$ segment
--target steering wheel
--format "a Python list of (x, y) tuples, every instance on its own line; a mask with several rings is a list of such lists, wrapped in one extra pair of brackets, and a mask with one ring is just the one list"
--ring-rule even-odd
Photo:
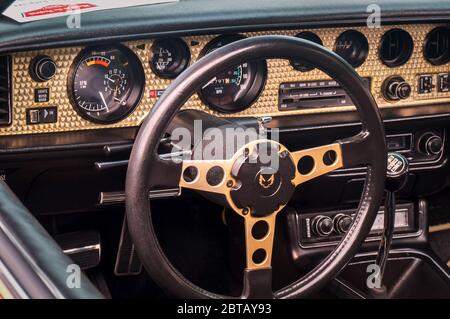
[[(258, 36), (237, 41), (222, 47), (201, 58), (174, 80), (152, 109), (140, 128), (132, 150), (126, 180), (126, 212), (130, 233), (140, 259), (153, 280), (168, 292), (183, 298), (233, 298), (207, 291), (197, 286), (184, 277), (170, 262), (161, 248), (154, 230), (150, 208), (149, 190), (159, 187), (178, 187), (210, 193), (223, 197), (234, 212), (243, 218), (245, 227), (246, 267), (244, 271), (242, 298), (288, 298), (303, 297), (320, 288), (339, 273), (357, 252), (370, 230), (378, 211), (384, 190), (386, 159), (386, 148), (383, 124), (375, 101), (356, 72), (347, 62), (330, 50), (306, 40), (283, 36)], [(314, 65), (334, 79), (346, 90), (356, 107), (362, 124), (362, 129), (359, 134), (327, 145), (296, 151), (290, 150), (277, 142), (269, 140), (254, 140), (235, 152), (230, 158), (221, 160), (191, 159), (180, 161), (162, 159), (157, 153), (158, 145), (173, 117), (188, 98), (212, 78), (234, 65), (238, 65), (246, 61), (271, 58), (282, 59), (301, 59)], [(309, 180), (343, 167), (354, 167), (362, 164), (367, 165), (366, 182), (353, 223), (346, 234), (335, 248), (326, 258), (304, 277), (276, 292), (272, 292), (272, 275), (271, 260), (276, 218), (289, 201), (296, 187)], [(269, 148), (278, 156), (278, 168), (262, 163), (259, 153)], [(314, 162), (313, 167), (306, 174), (298, 166), (306, 156)], [(254, 226), (263, 223), (266, 232), (255, 237)], [(324, 154), (332, 154), (334, 161), (326, 161)]]

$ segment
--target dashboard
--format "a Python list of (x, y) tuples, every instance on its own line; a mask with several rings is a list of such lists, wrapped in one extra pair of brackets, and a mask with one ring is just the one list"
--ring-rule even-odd
[[(383, 0), (377, 2), (383, 9), (381, 27), (369, 28), (366, 23), (368, 2), (347, 0), (332, 3), (321, 0), (232, 0), (222, 1), (200, 0), (181, 0), (175, 3), (100, 11), (83, 14), (81, 29), (68, 29), (64, 17), (22, 24), (0, 18), (0, 176), (32, 212), (59, 234), (81, 230), (108, 227), (107, 232), (101, 231), (102, 250), (122, 263), (127, 272), (135, 259), (124, 246), (118, 247), (113, 227), (121, 230), (126, 177), (130, 155), (139, 127), (163, 93), (178, 75), (214, 49), (231, 41), (263, 35), (297, 36), (322, 45), (336, 53), (352, 65), (365, 82), (381, 110), (385, 126), (387, 149), (404, 155), (411, 165), (408, 183), (399, 195), (399, 209), (396, 213), (395, 245), (399, 248), (423, 245), (428, 234), (428, 200), (448, 185), (448, 131), (450, 115), (450, 2), (446, 0), (433, 1)], [(288, 149), (297, 150), (325, 145), (360, 132), (360, 120), (349, 96), (326, 74), (299, 58), (293, 61), (285, 60), (248, 61), (230, 68), (207, 82), (186, 102), (182, 109), (206, 112), (238, 124), (280, 129), (280, 140)], [(340, 241), (353, 215), (365, 181), (366, 166), (340, 169), (303, 185), (298, 189), (286, 215), (288, 224), (287, 243), (292, 246), (293, 258), (299, 268), (330, 250)], [(382, 209), (366, 243), (367, 249), (376, 249), (383, 218)], [(169, 199), (180, 195), (180, 189), (151, 190), (150, 199)], [(171, 201), (162, 200), (154, 203), (162, 210), (176, 212)], [(193, 205), (187, 191), (179, 201), (183, 209)], [(186, 112), (186, 121), (203, 116), (198, 112)], [(317, 227), (324, 221), (334, 227), (325, 232)], [(161, 151), (165, 152), (171, 139), (161, 140)], [(432, 224), (449, 215), (444, 211), (443, 217), (432, 215)], [(173, 218), (163, 214), (167, 220), (172, 226)], [(125, 227), (121, 236), (128, 234)]]
[[(159, 97), (177, 75), (204, 55), (218, 47), (242, 38), (268, 34), (296, 36), (310, 40), (333, 50), (353, 66), (366, 82), (380, 108), (397, 108), (405, 106), (427, 107), (427, 105), (450, 102), (450, 30), (446, 24), (404, 24), (370, 29), (366, 26), (278, 30), (219, 35), (203, 35), (174, 38), (163, 38), (87, 46), (64, 47), (13, 53), (3, 60), (9, 63), (10, 96), (3, 99), (3, 112), (10, 112), (9, 119), (0, 126), (0, 135), (16, 135), (139, 126)], [(295, 61), (278, 60), (248, 61), (238, 66), (234, 66), (209, 81), (184, 105), (183, 109), (199, 110), (222, 117), (241, 117), (282, 116), (341, 112), (354, 110), (350, 99), (342, 89), (323, 72), (304, 62), (300, 58)]]

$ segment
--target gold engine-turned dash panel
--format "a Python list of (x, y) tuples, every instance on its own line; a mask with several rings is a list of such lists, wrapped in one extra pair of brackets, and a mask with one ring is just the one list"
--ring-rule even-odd
[[(142, 65), (145, 76), (142, 97), (134, 111), (118, 122), (110, 123), (95, 123), (82, 117), (75, 109), (69, 93), (68, 80), (72, 63), (85, 47), (70, 47), (17, 53), (11, 54), (12, 66), (12, 125), (0, 128), (0, 135), (28, 134), (138, 126), (149, 112), (157, 99), (155, 92), (162, 92), (173, 80), (160, 78), (154, 73), (150, 64), (153, 39), (122, 43), (134, 52)], [(319, 37), (325, 47), (333, 50), (337, 38), (344, 32), (350, 30), (360, 31), (367, 40), (368, 48), (367, 58), (356, 69), (360, 76), (370, 78), (370, 89), (379, 107), (423, 106), (434, 103), (450, 102), (450, 92), (442, 91), (435, 88), (428, 93), (419, 93), (419, 76), (428, 74), (436, 87), (440, 75), (450, 73), (450, 63), (435, 65), (426, 60), (423, 53), (425, 42), (430, 31), (440, 26), (436, 24), (407, 24), (409, 25), (383, 26), (379, 28), (352, 27), (285, 30), (242, 33), (247, 37), (273, 34), (294, 36), (303, 31), (311, 31)], [(267, 77), (264, 88), (252, 105), (241, 111), (231, 114), (220, 113), (211, 109), (195, 93), (182, 108), (201, 110), (219, 116), (227, 117), (296, 115), (354, 110), (353, 106), (341, 106), (297, 109), (284, 111), (279, 111), (279, 91), (281, 83), (329, 80), (328, 76), (318, 69), (305, 72), (296, 70), (288, 60), (267, 60)], [(390, 29), (401, 29), (409, 33), (413, 41), (413, 50), (407, 62), (400, 66), (389, 67), (380, 60), (379, 51), (382, 38)], [(56, 63), (56, 73), (52, 79), (44, 82), (37, 81), (30, 76), (29, 66), (35, 56), (47, 56)], [(389, 102), (382, 93), (382, 87), (385, 80), (394, 76), (399, 76), (410, 85), (411, 91), (408, 98)], [(218, 35), (182, 37), (190, 53), (189, 65), (196, 62), (206, 45)], [(39, 109), (53, 106), (57, 117), (53, 123), (29, 124), (29, 109)], [(48, 101), (35, 102), (35, 89), (48, 89)]]

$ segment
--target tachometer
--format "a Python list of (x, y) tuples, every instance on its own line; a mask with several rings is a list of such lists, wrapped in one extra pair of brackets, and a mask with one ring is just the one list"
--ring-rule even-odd
[(133, 111), (137, 105), (142, 95), (144, 80), (144, 72), (141, 63), (131, 50), (122, 46), (104, 46), (106, 47), (87, 48), (80, 53), (74, 62), (69, 79), (69, 91), (71, 98), (76, 110), (85, 118), (93, 122), (100, 123), (112, 123), (121, 120)]
[[(263, 88), (265, 83), (267, 70), (266, 62), (262, 60), (257, 61), (249, 61), (233, 67), (209, 80), (201, 89), (199, 93), (200, 98), (208, 105), (212, 108), (220, 112), (229, 113), (240, 111), (248, 107), (256, 100)], [(230, 43), (244, 38), (243, 36), (237, 35), (228, 35), (218, 37), (207, 44), (201, 54), (205, 55), (220, 47)]]

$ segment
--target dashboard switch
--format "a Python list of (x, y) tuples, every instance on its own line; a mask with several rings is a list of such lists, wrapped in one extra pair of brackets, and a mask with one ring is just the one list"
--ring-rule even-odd
[(449, 92), (450, 90), (450, 74), (448, 73), (444, 73), (446, 74), (439, 74), (438, 79), (438, 91), (441, 92)]
[(50, 95), (50, 91), (49, 88), (36, 88), (34, 91), (34, 101), (37, 103), (44, 103), (49, 102)]
[(56, 63), (48, 56), (36, 56), (31, 62), (29, 70), (31, 76), (35, 81), (40, 82), (44, 82), (48, 81), (52, 79), (56, 73), (57, 69)]
[(393, 77), (389, 78), (383, 83), (382, 88), (382, 92), (384, 96), (387, 100), (394, 101), (400, 100), (408, 98), (411, 94), (412, 89), (410, 85), (403, 78), (398, 76)]
[(424, 154), (429, 155), (439, 155), (442, 150), (443, 145), (443, 141), (441, 137), (434, 133), (428, 132), (429, 133), (425, 133), (419, 138), (418, 147), (419, 151)]
[(319, 236), (323, 236), (324, 237), (330, 235), (333, 231), (333, 221), (330, 217), (321, 215), (319, 215), (314, 218), (312, 222), (312, 229), (315, 234)]
[(352, 217), (348, 215), (344, 214), (338, 214), (333, 218), (334, 230), (339, 234), (344, 234), (347, 232), (351, 225), (353, 221)]
[(57, 111), (56, 107), (45, 107), (43, 108), (35, 108), (27, 109), (26, 117), (27, 121), (27, 124), (40, 124), (55, 123), (57, 120)]
[(422, 75), (419, 77), (419, 81), (418, 85), (419, 85), (418, 89), (418, 93), (421, 94), (431, 93), (432, 92), (434, 87), (433, 82), (433, 76), (431, 75)]

